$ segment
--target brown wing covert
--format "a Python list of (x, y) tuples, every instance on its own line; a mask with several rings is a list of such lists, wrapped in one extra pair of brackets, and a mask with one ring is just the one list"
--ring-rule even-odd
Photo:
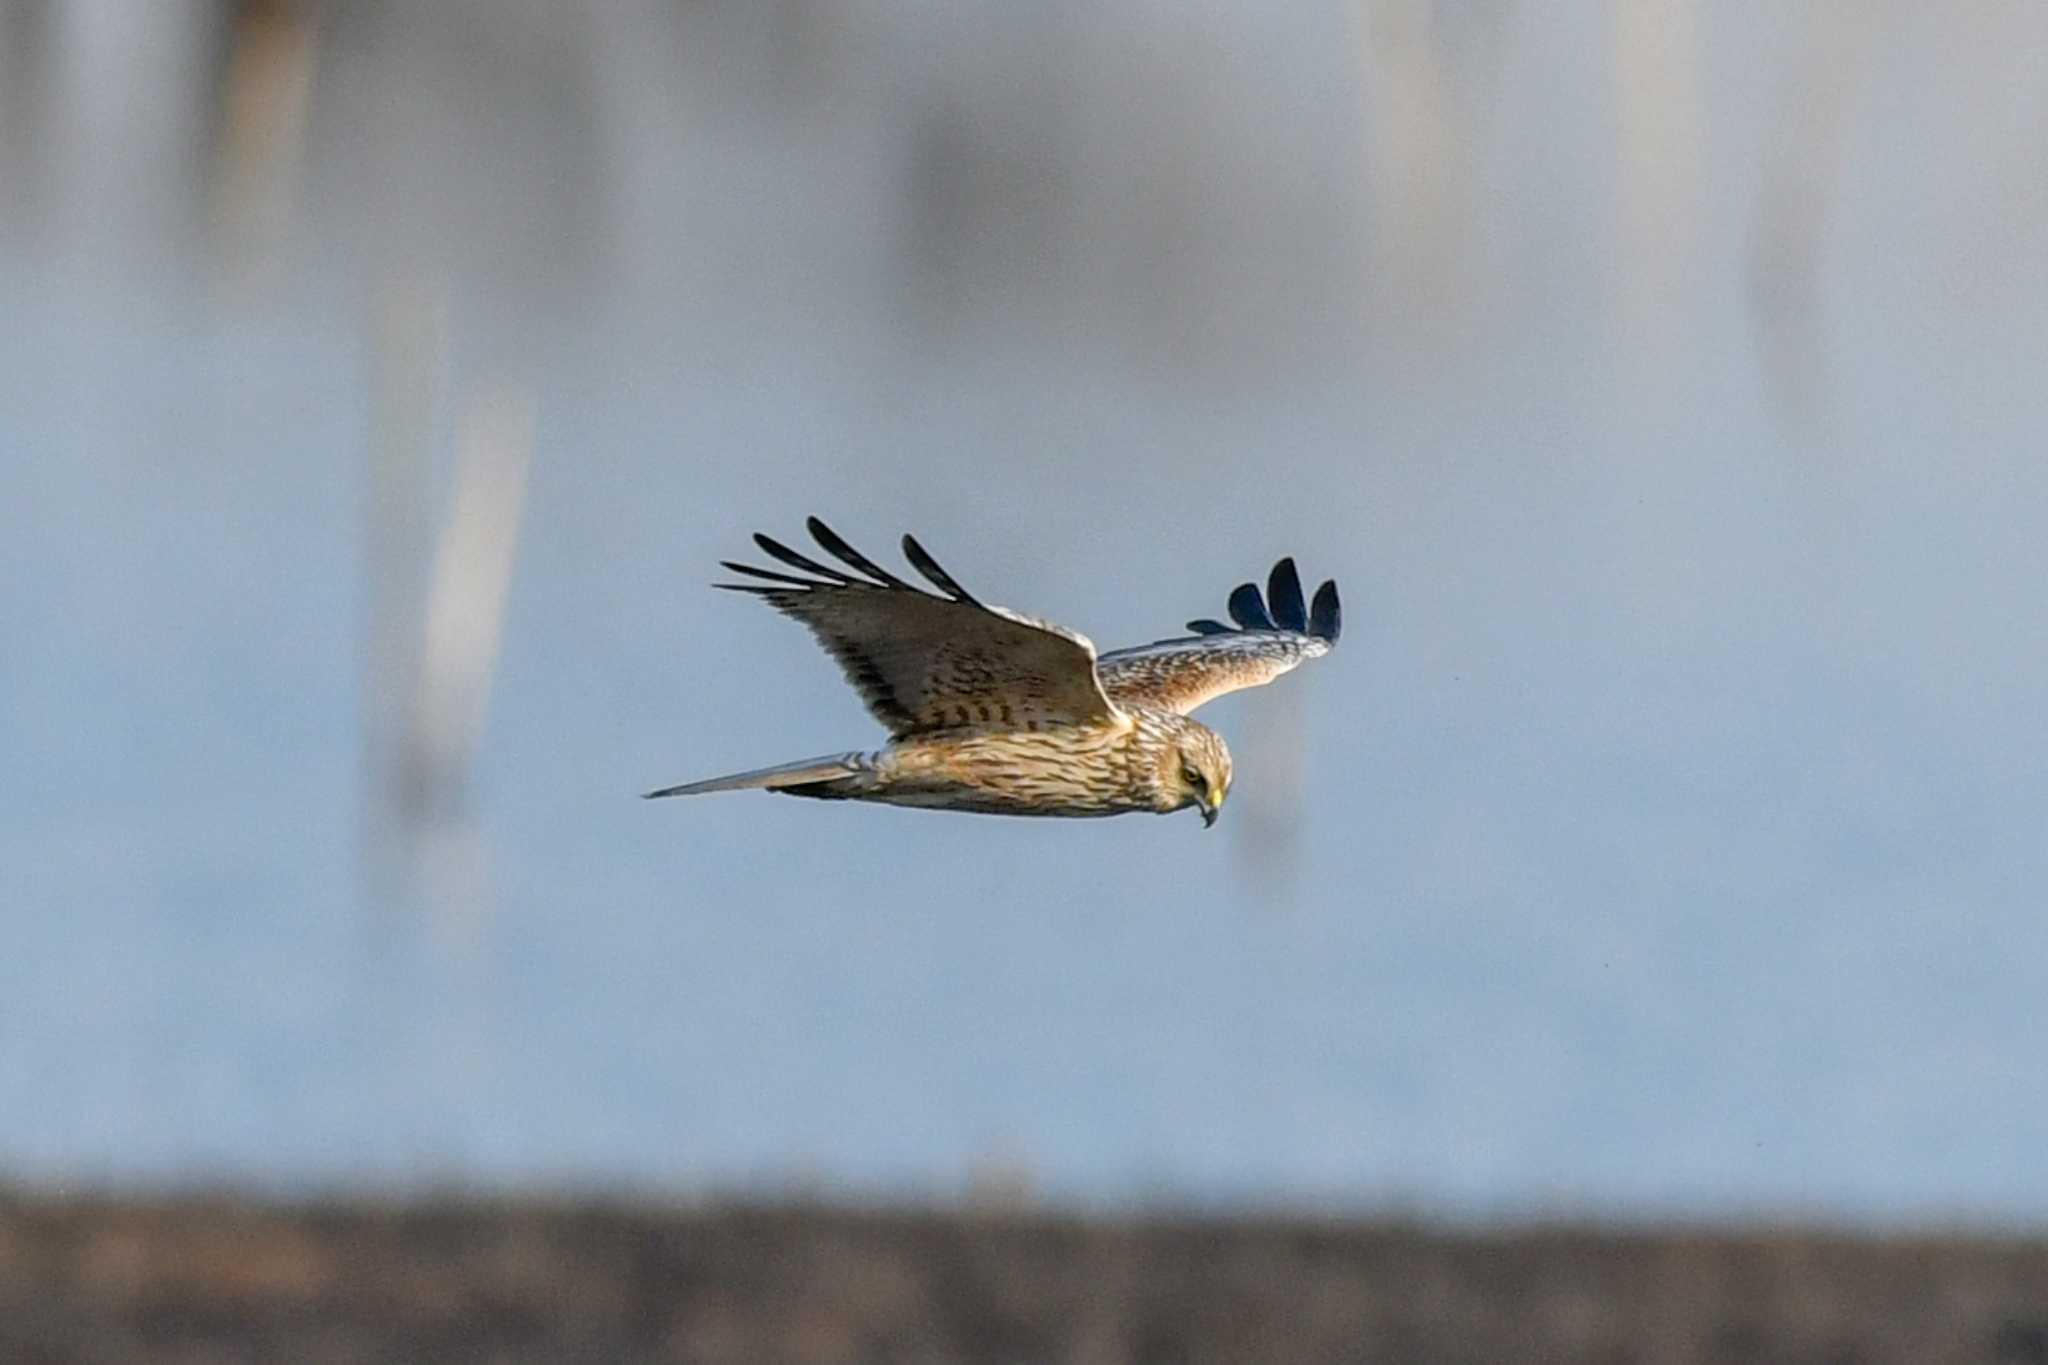
[(758, 548), (796, 574), (725, 561), (723, 567), (762, 582), (716, 585), (761, 596), (778, 610), (805, 624), (841, 666), (874, 715), (897, 736), (985, 726), (1026, 729), (1123, 721), (1096, 677), (1094, 645), (1078, 633), (979, 601), (963, 589), (911, 535), (903, 538), (905, 556), (938, 593), (915, 587), (859, 552), (815, 516), (806, 525), (819, 546), (846, 568), (820, 562), (765, 535), (754, 536)]

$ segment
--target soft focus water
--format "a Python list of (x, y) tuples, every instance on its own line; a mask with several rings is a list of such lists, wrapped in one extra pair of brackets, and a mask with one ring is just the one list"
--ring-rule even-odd
[[(12, 6), (0, 18), (0, 867), (0, 1170), (45, 1181), (560, 1181), (697, 1190), (766, 1184), (943, 1196), (995, 1180), (1061, 1199), (1402, 1203), (1442, 1212), (1784, 1210), (1888, 1219), (2048, 1217), (2048, 828), (2048, 461), (2047, 15), (2031, 6), (1900, 8), (1312, 6), (1287, 20), (1221, 7), (391, 5), (310, 10), (249, 132), (227, 93), (249, 42), (191, 1)], [(1239, 782), (1223, 821), (1012, 822), (739, 796), (643, 805), (642, 788), (874, 742), (878, 732), (802, 631), (707, 584), (756, 528), (792, 535), (814, 510), (880, 558), (911, 528), (975, 591), (1121, 645), (1172, 633), (1285, 552), (1345, 587), (1347, 637), (1330, 660), (1203, 712), (1234, 742)], [(372, 452), (406, 440), (393, 383), (424, 393), (416, 529), (441, 524), (465, 416), (505, 394), (534, 414), (527, 496), (488, 708), (462, 800), (408, 826), (377, 755), (405, 703), (372, 642), (419, 638), (405, 567), (378, 551)]]

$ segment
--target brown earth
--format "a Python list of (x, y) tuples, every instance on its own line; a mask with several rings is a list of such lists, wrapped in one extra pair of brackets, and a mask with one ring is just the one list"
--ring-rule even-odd
[(2048, 1362), (2048, 1238), (1882, 1237), (1806, 1231), (1625, 1230), (1561, 1227), (1455, 1231), (1397, 1222), (1149, 1215), (1128, 1219), (971, 1210), (898, 1212), (784, 1205), (682, 1207), (473, 1200), (275, 1205), (226, 1198), (68, 1199), (0, 1193), (0, 1360), (9, 1365), (110, 1365), (114, 1362), (505, 1362), (1002, 1362), (1008, 1365), (1133, 1362), (1716, 1362), (1862, 1365)]

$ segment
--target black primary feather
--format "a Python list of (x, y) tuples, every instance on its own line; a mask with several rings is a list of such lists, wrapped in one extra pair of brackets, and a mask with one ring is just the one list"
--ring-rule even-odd
[(1333, 644), (1337, 641), (1341, 630), (1341, 607), (1335, 582), (1331, 580), (1321, 584), (1314, 595), (1309, 621), (1309, 633)]
[(1299, 633), (1307, 631), (1308, 617), (1300, 579), (1294, 560), (1289, 556), (1278, 561), (1272, 570), (1268, 580), (1267, 601), (1272, 617), (1281, 628)]
[(954, 580), (911, 535), (905, 534), (902, 543), (904, 553), (914, 567), (938, 588), (956, 601), (975, 606), (982, 605)]
[(1293, 557), (1282, 558), (1272, 567), (1264, 597), (1255, 583), (1244, 583), (1231, 592), (1227, 605), (1235, 627), (1208, 617), (1186, 622), (1186, 629), (1197, 637), (1242, 632), (1276, 631), (1306, 634), (1334, 644), (1341, 630), (1341, 612), (1335, 581), (1326, 581), (1318, 587), (1312, 601), (1304, 605), (1301, 580)]
[(756, 544), (767, 554), (791, 567), (803, 570), (844, 586), (874, 586), (870, 584), (864, 584), (841, 571), (817, 562), (762, 533), (756, 532), (753, 538)]
[(819, 586), (815, 581), (731, 561), (720, 561), (721, 566), (729, 571), (772, 582), (806, 588), (814, 588)]
[(807, 529), (824, 549), (851, 567), (889, 588), (916, 591), (910, 585), (865, 557), (816, 516), (807, 518)]
[(1232, 590), (1227, 604), (1230, 615), (1244, 630), (1275, 629), (1275, 624), (1267, 613), (1265, 604), (1256, 585), (1251, 583), (1245, 583)]

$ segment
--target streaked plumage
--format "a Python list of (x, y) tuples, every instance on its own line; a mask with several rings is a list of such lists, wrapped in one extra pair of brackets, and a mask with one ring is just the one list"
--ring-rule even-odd
[(821, 562), (757, 533), (758, 548), (794, 573), (725, 561), (726, 569), (757, 581), (716, 586), (757, 595), (809, 628), (892, 736), (882, 749), (821, 757), (650, 792), (653, 797), (742, 789), (987, 813), (1083, 817), (1198, 807), (1212, 824), (1231, 783), (1231, 761), (1221, 737), (1186, 714), (1217, 695), (1264, 683), (1330, 649), (1341, 631), (1340, 607), (1334, 582), (1324, 582), (1308, 604), (1291, 558), (1275, 565), (1264, 596), (1249, 582), (1232, 591), (1227, 605), (1235, 627), (1206, 619), (1188, 622), (1192, 634), (1100, 655), (1080, 633), (976, 600), (909, 535), (902, 538), (906, 559), (938, 592), (917, 588), (865, 557), (814, 516), (806, 524), (821, 548), (846, 568)]

